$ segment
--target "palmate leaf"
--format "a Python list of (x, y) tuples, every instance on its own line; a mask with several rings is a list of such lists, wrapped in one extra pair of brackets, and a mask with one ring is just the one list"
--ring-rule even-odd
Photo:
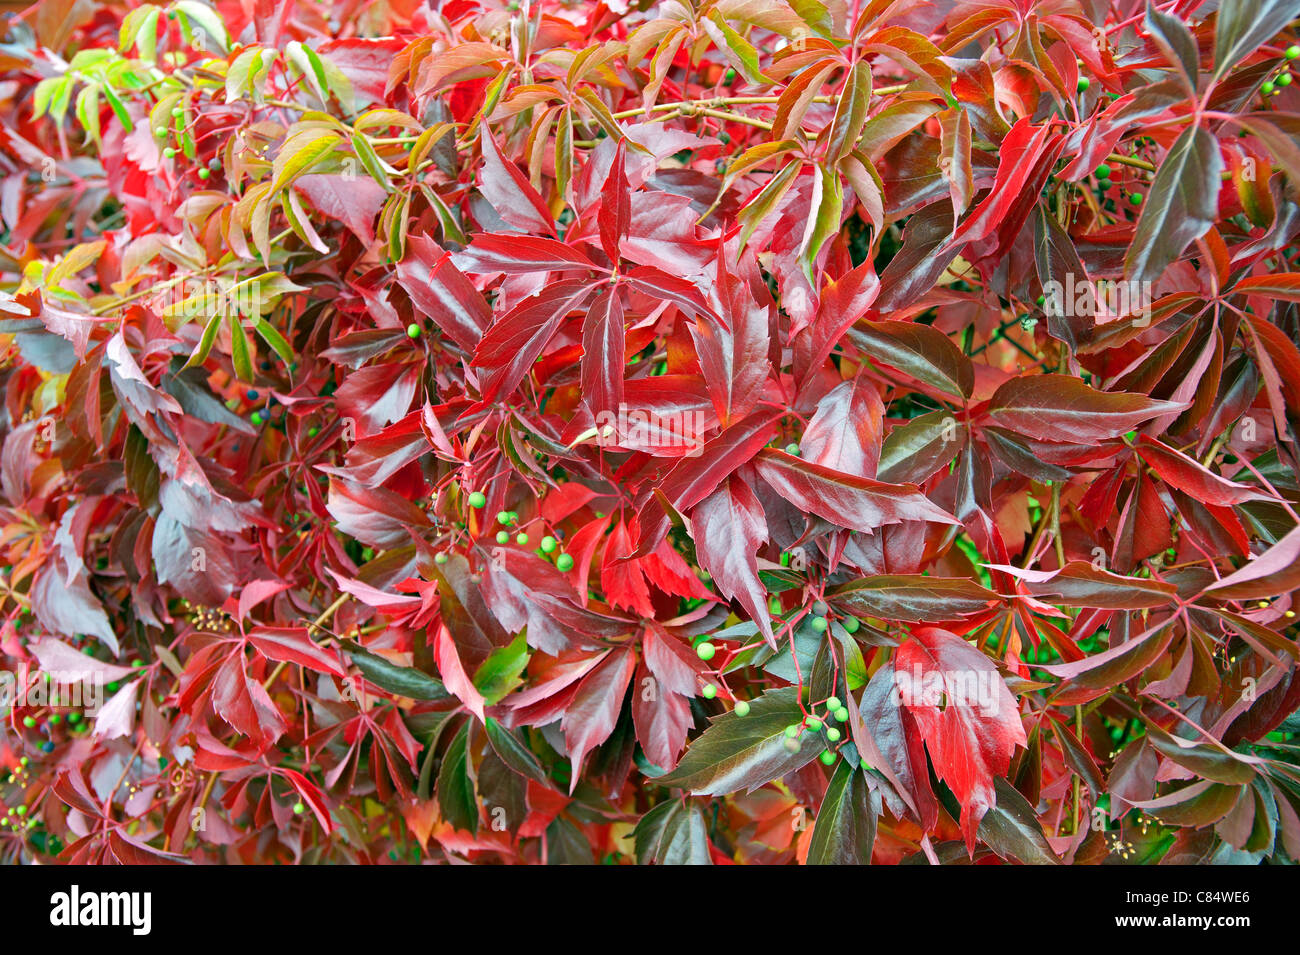
[[(1294, 617), (1300, 574), (1295, 425), (1300, 416), (1295, 182), (1300, 182), (1294, 0), (1063, 4), (829, 4), (815, 0), (710, 0), (697, 4), (450, 5), (432, 20), (398, 5), (356, 5), (303, 25), (282, 5), (256, 0), (225, 28), (212, 0), (171, 0), (172, 10), (116, 0), (47, 0), (30, 11), (5, 67), (4, 178), (0, 314), (7, 406), (0, 418), (0, 594), (7, 602), (0, 671), (28, 661), (123, 684), (84, 732), (62, 707), (15, 707), (4, 747), (31, 827), (0, 845), (18, 862), (242, 861), (617, 864), (976, 862), (983, 864), (1287, 861), (1300, 857), (1300, 772), (1287, 737), (1300, 708)], [(181, 738), (196, 750), (162, 800), (99, 794), (116, 752)], [(900, 697), (901, 680), (968, 674), (992, 694), (993, 710)], [(1103, 796), (1117, 815), (1145, 806), (1146, 833), (1084, 831)], [(59, 859), (60, 815), (75, 808), (85, 834)], [(187, 805), (221, 818), (213, 840), (189, 832)], [(785, 736), (811, 714), (836, 731)], [(811, 830), (790, 827), (791, 809), (816, 811)], [(1053, 309), (1053, 282), (1077, 292)]]

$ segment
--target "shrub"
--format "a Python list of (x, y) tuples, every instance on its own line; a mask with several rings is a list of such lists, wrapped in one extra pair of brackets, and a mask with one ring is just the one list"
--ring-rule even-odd
[(3, 238), (3, 654), (8, 674), (2, 857), (32, 861), (718, 863), (1293, 861), (1300, 858), (1295, 592), (1300, 586), (1296, 461), (1300, 101), (1291, 85), (1296, 1), (1227, 0), (1202, 23), (1130, 4), (644, 3), (247, 4), (180, 0), (161, 6), (45, 0), (8, 26), (0, 149)]

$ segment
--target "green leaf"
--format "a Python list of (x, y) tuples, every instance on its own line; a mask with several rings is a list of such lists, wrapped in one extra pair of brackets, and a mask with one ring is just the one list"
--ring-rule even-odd
[(870, 322), (862, 321), (849, 330), (850, 339), (869, 356), (941, 391), (960, 399), (971, 396), (974, 389), (974, 368), (972, 363), (943, 332), (930, 326), (897, 321)]
[(784, 687), (768, 691), (753, 701), (749, 714), (742, 718), (730, 711), (714, 720), (709, 727), (690, 747), (676, 769), (655, 781), (661, 784), (689, 790), (696, 795), (723, 795), (743, 788), (750, 791), (803, 766), (818, 756), (824, 746), (819, 734), (806, 731), (798, 738), (799, 746), (793, 754), (785, 749), (785, 727), (802, 721), (796, 687)]
[(352, 661), (370, 682), (393, 694), (415, 700), (436, 701), (453, 699), (441, 681), (415, 668), (399, 666), (352, 643), (347, 643), (347, 648)]
[(752, 234), (765, 217), (773, 211), (793, 183), (795, 177), (802, 166), (802, 162), (794, 161), (784, 166), (737, 215), (737, 219), (742, 223), (743, 227), (740, 238), (740, 244), (742, 249)]
[(77, 96), (75, 110), (77, 118), (90, 137), (96, 144), (100, 144), (99, 97), (100, 88), (98, 83), (92, 83), (85, 86)]
[(223, 315), (215, 312), (209, 319), (205, 327), (199, 343), (187, 362), (185, 368), (194, 367), (202, 364), (207, 358), (215, 341)]
[(444, 819), (457, 830), (477, 834), (479, 821), (479, 810), (468, 766), (468, 738), (472, 721), (467, 720), (450, 743), (438, 772), (436, 790), (438, 802)]
[(1125, 260), (1125, 275), (1140, 281), (1155, 281), (1189, 244), (1204, 235), (1218, 218), (1218, 198), (1223, 162), (1217, 140), (1212, 134), (1198, 126), (1191, 126), (1180, 135), (1157, 171)]
[(504, 727), (492, 717), (487, 717), (485, 723), (486, 733), (489, 743), (496, 754), (510, 769), (524, 777), (545, 785), (550, 785), (550, 781), (535, 754), (520, 741), (514, 732)]
[(757, 50), (724, 20), (718, 10), (713, 9), (701, 24), (719, 49), (730, 63), (751, 84), (761, 84), (772, 82), (760, 71)]
[(865, 61), (858, 61), (853, 67), (852, 72), (837, 101), (836, 110), (829, 129), (826, 161), (833, 164), (852, 152), (861, 136), (866, 122), (872, 86), (870, 65)]
[(495, 647), (479, 667), (473, 678), (474, 684), (489, 705), (497, 703), (522, 682), (521, 675), (530, 657), (525, 636), (522, 632), (506, 647)]
[(294, 354), (292, 349), (281, 333), (264, 318), (260, 317), (256, 321), (255, 327), (258, 333), (263, 339), (276, 353), (286, 365), (293, 363)]
[(711, 865), (707, 827), (700, 806), (693, 804), (684, 804), (677, 800), (668, 800), (654, 807), (642, 817), (634, 831), (634, 837), (638, 864), (681, 865)]
[(1259, 48), (1262, 44), (1286, 28), (1289, 23), (1300, 14), (1300, 4), (1293, 0), (1222, 0), (1219, 6), (1215, 32), (1215, 66), (1213, 77), (1216, 81), (1224, 76), (1232, 67)]
[(816, 258), (826, 242), (839, 232), (843, 207), (843, 188), (837, 173), (818, 165), (811, 205), (814, 213), (807, 223), (799, 259), (810, 282), (814, 281), (813, 268)]
[(103, 95), (126, 133), (130, 133), (134, 128), (134, 124), (124, 102), (123, 102), (118, 94), (111, 86), (105, 85), (102, 89)]
[(1017, 790), (1003, 778), (998, 777), (993, 781), (996, 792), (996, 805), (986, 811), (979, 824), (978, 833), (979, 839), (1002, 858), (1013, 858), (1025, 864), (1038, 865), (1059, 865), (1060, 861), (1048, 844), (1033, 808)]
[(178, 0), (173, 7), (181, 14), (187, 37), (198, 49), (208, 49), (210, 44), (215, 46), (224, 54), (229, 50), (229, 37), (220, 15), (215, 9), (195, 0)]
[(1178, 67), (1185, 86), (1192, 95), (1196, 94), (1199, 69), (1199, 51), (1196, 41), (1187, 25), (1179, 18), (1155, 8), (1147, 1), (1144, 25), (1149, 35), (1170, 63)]
[(331, 153), (342, 140), (332, 132), (322, 131), (320, 135), (312, 139), (286, 156), (283, 151), (275, 159), (273, 167), (275, 173), (270, 191), (274, 193), (286, 187)]
[(811, 865), (869, 865), (881, 806), (880, 794), (869, 789), (865, 772), (852, 767), (846, 760), (840, 760), (817, 813), (806, 862)]
[(251, 345), (247, 332), (239, 318), (233, 312), (228, 315), (228, 328), (230, 333), (232, 346), (231, 351), (233, 365), (236, 378), (245, 382), (250, 382), (254, 380)]

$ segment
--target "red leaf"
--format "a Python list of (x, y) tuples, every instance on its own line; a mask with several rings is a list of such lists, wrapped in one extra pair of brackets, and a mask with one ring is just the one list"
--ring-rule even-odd
[(603, 412), (616, 413), (623, 401), (624, 393), (625, 335), (623, 305), (619, 294), (614, 289), (601, 294), (590, 308), (585, 319), (583, 332), (582, 385), (583, 396), (594, 415)]
[(766, 589), (758, 577), (756, 555), (759, 547), (767, 541), (767, 526), (762, 507), (749, 485), (734, 476), (697, 505), (691, 513), (691, 528), (699, 562), (711, 575), (718, 589), (727, 597), (736, 599), (748, 612), (770, 643), (774, 643), (767, 607)]
[(434, 645), (435, 658), (441, 678), (449, 691), (457, 697), (480, 722), (484, 721), (484, 699), (465, 670), (456, 645), (446, 625), (438, 625)]
[(612, 262), (619, 261), (619, 243), (628, 233), (631, 217), (630, 185), (626, 175), (626, 139), (619, 142), (602, 190), (598, 221), (602, 247)]
[(1030, 437), (1048, 441), (1084, 443), (1115, 438), (1156, 417), (1183, 410), (1189, 405), (1158, 400), (1139, 394), (1096, 391), (1079, 379), (1064, 375), (1049, 374), (1012, 378), (999, 387), (990, 400), (989, 412), (997, 422), (1012, 430)]
[(1138, 453), (1160, 476), (1166, 483), (1191, 495), (1207, 505), (1222, 507), (1242, 503), (1249, 500), (1273, 500), (1271, 496), (1253, 487), (1226, 479), (1212, 472), (1187, 456), (1145, 435), (1140, 435), (1137, 445)]
[(554, 221), (545, 202), (514, 163), (503, 156), (486, 123), (480, 126), (480, 140), (483, 162), (479, 183), (479, 189), (506, 223), (522, 231), (555, 234)]
[(601, 568), (601, 583), (609, 603), (613, 606), (631, 610), (644, 617), (654, 617), (654, 609), (650, 601), (649, 592), (637, 560), (629, 558), (634, 549), (626, 524), (618, 520), (606, 541)]
[(563, 320), (573, 311), (581, 307), (591, 294), (590, 286), (578, 280), (564, 280), (549, 285), (536, 295), (522, 301), (493, 324), (476, 348), (473, 365), (487, 370), (482, 396), (484, 401), (494, 401), (500, 394), (508, 395), (513, 392), (545, 348)]
[(836, 471), (866, 478), (874, 478), (881, 453), (884, 407), (875, 386), (863, 375), (855, 379), (843, 382), (823, 396), (800, 441), (800, 452), (803, 459)]
[(564, 732), (572, 769), (569, 791), (571, 795), (582, 777), (582, 769), (587, 753), (608, 738), (617, 721), (628, 685), (636, 665), (635, 655), (628, 648), (619, 648), (607, 652), (599, 665), (583, 678), (564, 715), (561, 725)]
[(306, 627), (259, 627), (248, 633), (248, 640), (264, 655), (274, 660), (293, 663), (342, 678), (347, 674), (334, 655), (317, 646), (307, 635)]
[(909, 521), (927, 521), (952, 524), (959, 523), (956, 518), (934, 504), (914, 485), (891, 485), (837, 471), (773, 449), (764, 449), (755, 461), (758, 473), (772, 488), (797, 507), (840, 525), (866, 533), (873, 533), (877, 527)]
[(643, 665), (638, 667), (633, 685), (632, 713), (637, 738), (650, 761), (661, 768), (671, 769), (675, 767), (693, 722), (690, 707), (691, 697), (670, 689), (649, 675), (649, 671)]
[(554, 239), (504, 234), (481, 234), (476, 236), (469, 247), (457, 255), (456, 263), (463, 270), (478, 273), (493, 273), (500, 272), (513, 275), (526, 275), (538, 272), (583, 270), (588, 271), (603, 271), (578, 249)]
[(299, 177), (292, 187), (301, 192), (311, 206), (327, 221), (333, 220), (343, 223), (367, 248), (375, 242), (374, 222), (387, 196), (383, 189), (370, 177), (312, 174)]
[(406, 257), (396, 265), (397, 281), (411, 298), (413, 304), (453, 341), (467, 351), (472, 351), (492, 321), (492, 312), (482, 295), (452, 263), (450, 253), (445, 252), (432, 240), (423, 236), (412, 236), (408, 241)]
[(921, 627), (899, 647), (894, 662), (902, 703), (916, 719), (937, 773), (952, 790), (961, 806), (961, 823), (968, 850), (973, 853), (979, 821), (996, 803), (994, 776), (1006, 776), (1015, 747), (1028, 745), (1016, 702), (990, 659), (958, 636), (939, 628)]

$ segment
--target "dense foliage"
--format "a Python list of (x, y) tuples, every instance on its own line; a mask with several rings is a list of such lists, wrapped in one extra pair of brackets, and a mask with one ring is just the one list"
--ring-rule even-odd
[(1293, 594), (1299, 588), (1300, 297), (1300, 83), (1292, 90), (1297, 0), (1197, 2), (830, 0), (470, 0), (377, 2), (44, 0), (10, 23), (0, 53), (0, 383), (0, 595), (7, 701), (0, 733), (0, 857), (10, 861), (383, 862), (1223, 862), (1300, 860), (1300, 703)]

